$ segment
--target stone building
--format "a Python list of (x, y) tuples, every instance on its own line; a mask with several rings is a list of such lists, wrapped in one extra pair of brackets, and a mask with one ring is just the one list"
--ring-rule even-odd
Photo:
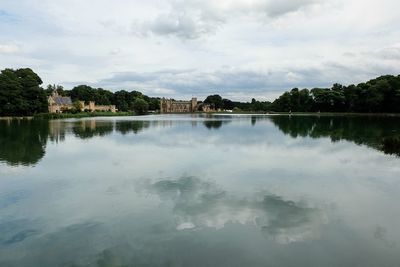
[(96, 105), (94, 101), (89, 101), (87, 106), (84, 101), (79, 101), (81, 109), (81, 111), (83, 111), (87, 110), (92, 112), (97, 111), (109, 111), (115, 113), (117, 110), (115, 105)]
[(198, 104), (197, 103), (197, 98), (193, 98), (189, 101), (177, 101), (170, 99), (166, 99), (164, 98), (160, 100), (160, 113), (192, 113), (197, 111)]
[[(60, 96), (56, 90), (48, 97), (48, 109), (49, 113), (62, 113), (66, 111), (74, 109), (74, 106), (70, 97), (66, 97)], [(87, 111), (93, 112), (98, 111), (109, 111), (115, 113), (117, 110), (115, 105), (96, 105), (94, 101), (88, 101), (90, 102), (86, 105), (84, 101), (79, 101), (80, 105), (80, 112)]]
[(73, 109), (73, 106), (72, 101), (70, 97), (66, 97), (60, 96), (56, 90), (48, 97), (48, 109), (49, 113), (61, 113), (65, 111)]

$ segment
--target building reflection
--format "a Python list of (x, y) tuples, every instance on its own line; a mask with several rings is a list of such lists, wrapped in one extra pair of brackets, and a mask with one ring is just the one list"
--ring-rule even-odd
[[(293, 138), (304, 137), (315, 138), (330, 138), (333, 143), (342, 140), (350, 141), (358, 145), (364, 145), (388, 154), (400, 156), (400, 125), (398, 117), (355, 116), (259, 116), (252, 115), (238, 119), (232, 117), (228, 120), (226, 116), (210, 117), (199, 116), (190, 120), (107, 120), (95, 119), (69, 120), (49, 120), (5, 119), (0, 120), (0, 160), (10, 165), (34, 165), (44, 156), (47, 142), (59, 143), (64, 142), (67, 136), (71, 135), (81, 139), (90, 139), (96, 137), (106, 136), (115, 133), (124, 135), (131, 134), (138, 134), (148, 128), (177, 128), (183, 128), (190, 124), (194, 130), (194, 134), (205, 134), (197, 127), (198, 123), (209, 130), (218, 130), (225, 125), (236, 120), (243, 120), (250, 121), (251, 125), (255, 126), (256, 122), (266, 122), (271, 121), (281, 132)], [(225, 141), (240, 143), (235, 141), (242, 140), (243, 134), (232, 129), (229, 133), (229, 139), (224, 137)], [(265, 142), (264, 134), (259, 131), (250, 132), (252, 141), (261, 143)]]

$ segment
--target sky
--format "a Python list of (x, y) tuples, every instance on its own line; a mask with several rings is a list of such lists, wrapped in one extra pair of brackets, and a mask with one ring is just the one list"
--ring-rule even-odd
[(398, 75), (400, 71), (400, 1), (396, 0), (188, 0), (96, 0), (0, 0), (0, 69), (30, 67), (42, 78), (44, 84), (61, 84), (68, 90), (82, 83), (111, 90), (137, 90), (151, 96), (185, 99), (195, 96), (202, 98), (211, 94), (218, 94), (229, 99), (247, 101), (254, 97), (259, 100), (272, 100), (283, 92), (292, 88), (330, 87), (333, 83), (356, 84), (384, 74)]

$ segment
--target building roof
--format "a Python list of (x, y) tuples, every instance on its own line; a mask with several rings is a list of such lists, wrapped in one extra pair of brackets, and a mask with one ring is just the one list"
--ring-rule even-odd
[(56, 105), (72, 105), (72, 101), (70, 97), (54, 96), (53, 95), (53, 99)]

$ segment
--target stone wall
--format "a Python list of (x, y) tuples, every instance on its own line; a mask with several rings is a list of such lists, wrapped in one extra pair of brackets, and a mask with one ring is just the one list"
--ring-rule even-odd
[(160, 100), (160, 113), (192, 113), (197, 111), (197, 99), (193, 98), (189, 101), (177, 101), (170, 99), (166, 99), (164, 98)]
[(81, 111), (83, 111), (87, 110), (92, 112), (99, 111), (109, 111), (115, 113), (117, 110), (115, 105), (96, 105), (94, 101), (89, 101), (88, 105), (85, 104), (84, 101), (80, 101)]

